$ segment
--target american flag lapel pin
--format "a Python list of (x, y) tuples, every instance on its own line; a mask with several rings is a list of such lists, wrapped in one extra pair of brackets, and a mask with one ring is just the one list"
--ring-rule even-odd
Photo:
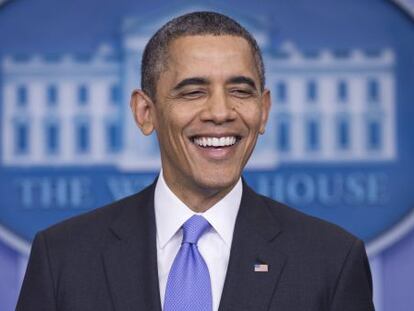
[(266, 264), (255, 264), (254, 267), (254, 272), (268, 272), (269, 266)]

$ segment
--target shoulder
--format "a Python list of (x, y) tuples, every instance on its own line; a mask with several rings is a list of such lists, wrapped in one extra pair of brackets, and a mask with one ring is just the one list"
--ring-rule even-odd
[[(372, 303), (372, 284), (370, 270), (363, 242), (358, 238), (341, 227), (326, 221), (309, 215), (266, 197), (256, 194), (256, 198), (262, 208), (266, 208), (268, 217), (273, 219), (272, 224), (276, 224), (280, 229), (278, 234), (272, 241), (273, 245), (268, 247), (274, 256), (286, 258), (282, 279), (279, 287), (290, 291), (293, 285), (299, 292), (316, 293), (315, 297), (321, 306), (325, 305), (327, 309), (341, 309), (346, 306), (353, 310), (373, 310)], [(324, 297), (321, 303), (320, 297)]]
[(293, 250), (297, 250), (298, 254), (306, 251), (310, 251), (321, 256), (332, 255), (342, 257), (346, 257), (351, 250), (356, 247), (364, 249), (363, 242), (357, 237), (343, 228), (337, 225), (302, 212), (298, 210), (264, 196), (258, 195), (280, 227), (285, 241), (290, 245), (289, 248)]
[(312, 233), (324, 234), (329, 233), (334, 235), (335, 237), (345, 239), (355, 239), (356, 237), (341, 227), (325, 220), (310, 215), (306, 213), (265, 196), (260, 196), (275, 217), (282, 221), (285, 227), (289, 227), (290, 231), (298, 231), (304, 234), (314, 234)]
[(104, 237), (108, 233), (110, 226), (121, 218), (127, 218), (127, 215), (139, 214), (139, 209), (145, 208), (148, 204), (152, 204), (153, 196), (153, 184), (140, 192), (85, 213), (65, 220), (54, 225), (38, 233), (38, 236), (42, 236), (46, 243), (58, 248), (66, 248), (72, 244), (76, 244), (78, 246), (82, 244), (87, 245), (99, 245), (102, 241)]
[[(306, 214), (266, 197), (259, 196), (281, 228), (279, 243), (279, 250), (289, 257), (289, 266), (292, 272), (303, 269), (302, 275), (311, 275), (326, 279), (329, 284), (333, 284), (343, 277), (355, 276), (367, 284), (367, 288), (371, 287), (370, 282), (371, 277), (364, 242), (360, 239), (339, 226), (321, 219)], [(304, 272), (310, 267), (312, 267), (313, 271)]]

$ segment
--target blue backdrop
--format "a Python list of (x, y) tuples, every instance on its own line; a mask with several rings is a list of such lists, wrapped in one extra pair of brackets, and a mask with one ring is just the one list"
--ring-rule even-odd
[(310, 214), (335, 222), (363, 239), (366, 243), (373, 272), (376, 308), (380, 311), (407, 311), (413, 309), (414, 267), (414, 196), (411, 189), (414, 182), (413, 107), (411, 102), (414, 97), (414, 23), (409, 8), (391, 1), (367, 0), (328, 1), (324, 0), (265, 1), (253, 5), (247, 1), (181, 1), (147, 3), (127, 0), (114, 1), (33, 1), (13, 0), (0, 3), (0, 306), (0, 310), (13, 310), (27, 262), (31, 239), (37, 231), (59, 221), (136, 192), (152, 181), (159, 169), (158, 147), (155, 137), (145, 138), (138, 133), (130, 113), (128, 103), (130, 91), (139, 85), (140, 59), (144, 45), (157, 28), (173, 16), (196, 10), (216, 10), (232, 16), (252, 32), (263, 50), (266, 68), (267, 87), (272, 91), (273, 105), (266, 134), (260, 139), (244, 176), (256, 190)]

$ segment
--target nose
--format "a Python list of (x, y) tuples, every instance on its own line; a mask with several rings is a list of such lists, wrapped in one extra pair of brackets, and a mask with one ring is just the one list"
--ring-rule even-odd
[(236, 117), (236, 113), (231, 103), (229, 98), (227, 98), (225, 91), (216, 91), (210, 97), (205, 104), (205, 106), (200, 116), (203, 121), (210, 121), (216, 124), (220, 124), (234, 120)]

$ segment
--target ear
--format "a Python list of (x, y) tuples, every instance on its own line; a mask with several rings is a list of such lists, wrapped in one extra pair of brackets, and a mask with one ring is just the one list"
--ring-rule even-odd
[(269, 115), (271, 106), (271, 100), (270, 91), (267, 89), (265, 89), (262, 95), (262, 103), (261, 101), (262, 108), (261, 106), (262, 111), (260, 127), (259, 132), (260, 134), (264, 134), (265, 130), (265, 129)]
[(135, 121), (137, 125), (141, 130), (144, 135), (150, 135), (153, 131), (155, 127), (154, 122), (154, 117), (155, 109), (153, 101), (141, 90), (134, 90), (131, 95), (130, 105)]

